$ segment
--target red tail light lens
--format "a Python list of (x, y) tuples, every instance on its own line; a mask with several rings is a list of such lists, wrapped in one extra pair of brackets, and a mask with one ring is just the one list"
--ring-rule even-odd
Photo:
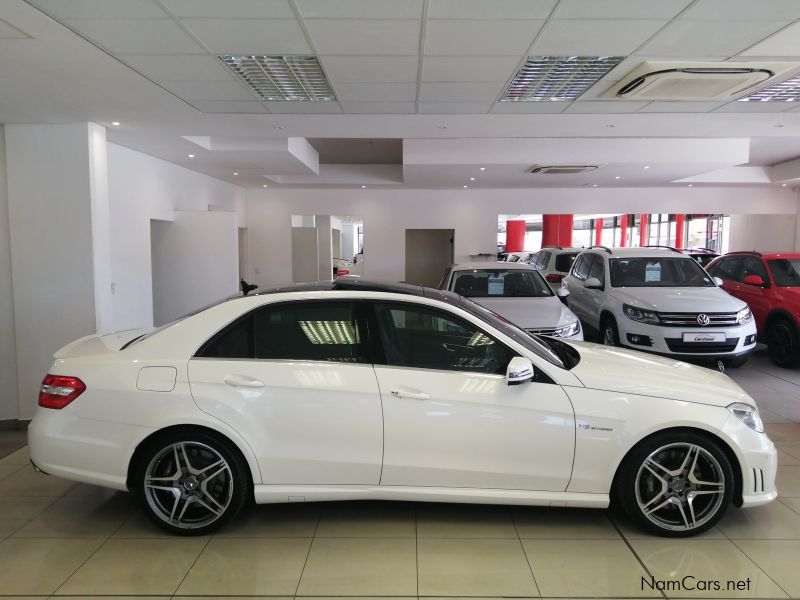
[(546, 280), (551, 283), (557, 283), (561, 282), (564, 277), (564, 275), (563, 274), (551, 273), (546, 276)]
[(56, 376), (48, 374), (44, 379), (41, 386), (38, 402), (39, 406), (47, 408), (58, 409), (62, 409), (84, 392), (86, 388), (85, 384), (79, 379), (75, 377)]
[(344, 276), (349, 274), (351, 272), (347, 269), (339, 268), (337, 272), (337, 276)]

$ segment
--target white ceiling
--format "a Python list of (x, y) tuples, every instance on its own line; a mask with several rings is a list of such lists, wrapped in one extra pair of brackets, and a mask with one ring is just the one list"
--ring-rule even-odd
[[(738, 173), (718, 182), (722, 169), (744, 165), (771, 166), (800, 156), (800, 106), (784, 102), (639, 102), (600, 99), (600, 94), (645, 60), (742, 61), (756, 59), (800, 61), (800, 0), (275, 0), (0, 0), (0, 122), (120, 121), (123, 125), (109, 128), (110, 140), (244, 186), (260, 186), (272, 175), (269, 185), (403, 185), (415, 187), (536, 187), (598, 185), (663, 185), (714, 171), (715, 185), (778, 185), (793, 181), (783, 168), (777, 181), (767, 169), (755, 180)], [(423, 147), (431, 140), (448, 140), (460, 161), (419, 165), (406, 146), (401, 177), (395, 170), (349, 164), (346, 170), (326, 167), (304, 173), (291, 168), (295, 160), (287, 150), (268, 154), (243, 141), (240, 151), (199, 148), (186, 137), (238, 138), (401, 138)], [(308, 54), (318, 56), (336, 94), (337, 102), (260, 102), (216, 57), (223, 53)], [(575, 102), (497, 102), (506, 85), (528, 55), (621, 55), (627, 58)], [(535, 162), (557, 162), (555, 152), (546, 161), (551, 138), (599, 138), (611, 141), (593, 147), (579, 141), (558, 158), (606, 165), (593, 175), (544, 181), (524, 173)], [(656, 139), (684, 137), (687, 150), (693, 137), (750, 146), (750, 156), (684, 156), (643, 169)], [(506, 159), (470, 182), (471, 169), (483, 163), (490, 137)], [(614, 157), (620, 137), (632, 156)], [(539, 140), (519, 149), (515, 139)], [(340, 162), (353, 163), (345, 153)]]

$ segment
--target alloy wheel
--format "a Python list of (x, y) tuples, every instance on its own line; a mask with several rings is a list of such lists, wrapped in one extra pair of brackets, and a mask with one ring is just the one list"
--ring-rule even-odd
[(788, 361), (794, 352), (793, 335), (786, 323), (780, 321), (771, 327), (771, 335), (769, 341), (769, 345), (777, 361), (782, 363)]
[(213, 523), (223, 515), (231, 503), (234, 490), (234, 482), (231, 467), (219, 452), (207, 444), (191, 441), (183, 441), (167, 445), (152, 458), (145, 471), (143, 484), (146, 501), (152, 511), (159, 519), (176, 528), (190, 530), (205, 527)]
[(635, 480), (635, 497), (642, 515), (659, 528), (672, 531), (690, 531), (701, 527), (714, 517), (723, 505), (726, 489), (724, 472), (718, 460), (707, 450), (699, 445), (687, 442), (679, 442), (660, 447), (646, 457), (640, 467)]

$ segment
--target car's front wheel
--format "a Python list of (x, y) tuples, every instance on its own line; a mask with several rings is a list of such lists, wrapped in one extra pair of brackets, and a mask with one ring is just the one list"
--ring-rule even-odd
[(201, 535), (216, 529), (237, 515), (246, 500), (249, 484), (245, 465), (236, 449), (228, 441), (205, 432), (188, 430), (170, 432), (148, 443), (138, 455), (134, 479), (136, 493), (142, 507), (150, 519), (165, 530), (182, 535)]
[(714, 526), (722, 518), (733, 497), (734, 477), (730, 461), (718, 445), (703, 435), (692, 432), (667, 432), (649, 438), (633, 450), (623, 464), (617, 482), (620, 487), (617, 491), (624, 510), (632, 520), (646, 530), (665, 537), (684, 537), (698, 534)]
[(798, 336), (796, 328), (788, 319), (782, 318), (775, 318), (770, 324), (767, 331), (767, 337), (768, 353), (772, 362), (778, 366), (787, 368), (797, 366), (800, 361), (800, 346), (798, 343)]

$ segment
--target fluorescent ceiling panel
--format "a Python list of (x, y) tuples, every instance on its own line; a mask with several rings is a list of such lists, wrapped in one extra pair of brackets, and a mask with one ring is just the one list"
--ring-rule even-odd
[(536, 101), (561, 101), (574, 100), (623, 60), (624, 56), (580, 57), (560, 56), (537, 56), (528, 58), (527, 62), (518, 71), (501, 98), (501, 102)]
[(740, 99), (739, 102), (791, 102), (800, 100), (800, 74), (781, 82), (762, 88), (751, 94)]
[(308, 56), (225, 55), (221, 55), (221, 59), (242, 81), (264, 101), (335, 101), (336, 97), (316, 57)]

